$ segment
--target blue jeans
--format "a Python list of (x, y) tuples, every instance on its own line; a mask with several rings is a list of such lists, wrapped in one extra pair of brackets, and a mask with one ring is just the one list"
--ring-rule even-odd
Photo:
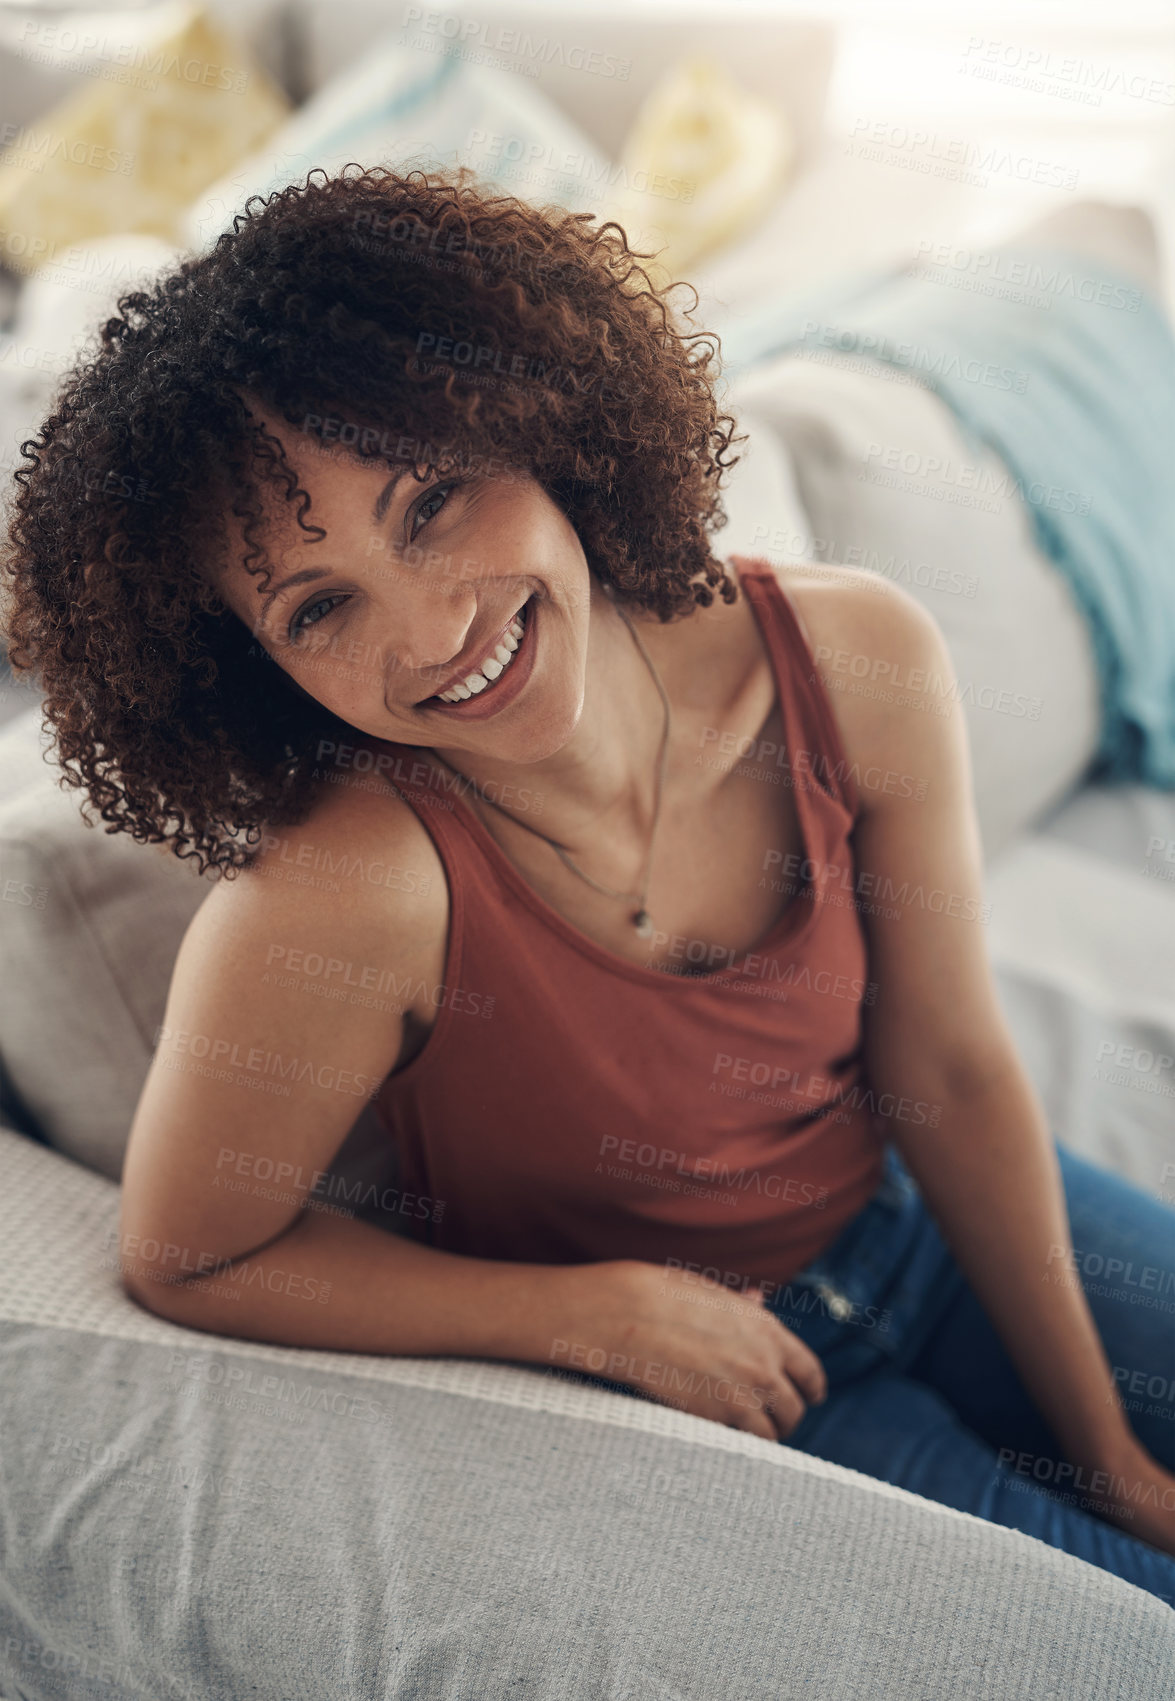
[[(894, 1148), (889, 1146), (880, 1190), (826, 1251), (768, 1299), (773, 1314), (812, 1348), (825, 1366), (829, 1392), (824, 1405), (810, 1408), (784, 1444), (1042, 1540), (1152, 1593), (1175, 1609), (1175, 1559), (1096, 1514), (1098, 1484), (1069, 1465), (1020, 1381), (992, 1325), (942, 1239), (914, 1182)], [(1136, 1436), (1165, 1469), (1175, 1470), (1175, 1212), (1133, 1185), (1057, 1146), (1076, 1259), (1055, 1261), (1058, 1280), (1081, 1281)]]

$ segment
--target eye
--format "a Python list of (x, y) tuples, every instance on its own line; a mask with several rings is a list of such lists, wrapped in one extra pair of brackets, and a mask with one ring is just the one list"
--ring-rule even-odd
[[(313, 621), (309, 618), (317, 610), (325, 607), (328, 603), (334, 605), (348, 600), (346, 595), (338, 594), (333, 596), (321, 597), (304, 607), (292, 620), (288, 629), (288, 638), (292, 644), (306, 631), (326, 616), (320, 616)], [(326, 611), (333, 612), (333, 608)]]
[(448, 494), (467, 480), (453, 479), (433, 486), (419, 501), (412, 517), (409, 536), (411, 540), (418, 535), (418, 529), (415, 523), (423, 513), (425, 525), (445, 504), (444, 500), (436, 507), (429, 508), (428, 505), (437, 497), (447, 498)]

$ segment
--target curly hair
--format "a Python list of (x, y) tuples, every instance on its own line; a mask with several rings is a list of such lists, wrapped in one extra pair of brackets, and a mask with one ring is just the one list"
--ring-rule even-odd
[[(318, 741), (355, 731), (295, 686), (218, 594), (207, 566), (223, 552), (228, 511), (242, 519), (248, 572), (268, 574), (261, 481), (292, 505), (303, 531), (310, 502), (277, 440), (248, 405), (251, 398), (320, 443), (339, 441), (362, 457), (407, 463), (421, 481), (450, 465), (525, 470), (567, 514), (592, 572), (622, 600), (669, 620), (738, 594), (707, 541), (726, 519), (719, 492), (736, 421), (715, 403), (719, 339), (679, 328), (665, 288), (653, 284), (619, 224), (488, 192), (467, 167), (445, 174), (348, 166), (331, 178), (322, 170), (267, 197), (254, 196), (207, 253), (186, 258), (144, 291), (128, 292), (59, 389), (40, 432), (22, 444), (5, 558), (9, 660), (17, 671), (37, 670), (63, 784), (82, 789), (110, 832), (122, 831), (229, 875), (255, 859), (264, 826), (305, 821), (314, 798), (311, 754)], [(507, 376), (486, 382), (486, 362)]]

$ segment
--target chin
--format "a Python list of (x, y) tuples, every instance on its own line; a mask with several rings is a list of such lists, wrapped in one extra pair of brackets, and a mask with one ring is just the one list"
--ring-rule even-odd
[(462, 744), (470, 753), (521, 765), (532, 765), (556, 755), (570, 740), (578, 723), (578, 715), (553, 718), (536, 719), (534, 724), (521, 728), (496, 730), (487, 727), (480, 738), (469, 738)]
[[(529, 705), (509, 725), (506, 718), (473, 724), (461, 730), (460, 740), (445, 741), (433, 734), (431, 741), (437, 748), (462, 749), (473, 755), (524, 765), (537, 763), (556, 755), (569, 741), (577, 729), (583, 710), (583, 692), (573, 699), (562, 695), (558, 704), (545, 703), (539, 700)], [(517, 708), (522, 711), (525, 705), (520, 701)]]

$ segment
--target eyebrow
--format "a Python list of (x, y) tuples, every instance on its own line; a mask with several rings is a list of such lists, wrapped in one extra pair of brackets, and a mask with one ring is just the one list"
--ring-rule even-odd
[[(300, 584), (329, 576), (336, 569), (324, 567), (300, 569), (272, 585), (263, 598), (262, 613), (266, 612), (279, 594)], [(372, 511), (372, 522), (376, 525), (382, 524), (392, 498), (399, 485), (406, 477), (414, 476), (413, 468), (405, 467), (395, 472), (382, 488), (375, 501)]]

